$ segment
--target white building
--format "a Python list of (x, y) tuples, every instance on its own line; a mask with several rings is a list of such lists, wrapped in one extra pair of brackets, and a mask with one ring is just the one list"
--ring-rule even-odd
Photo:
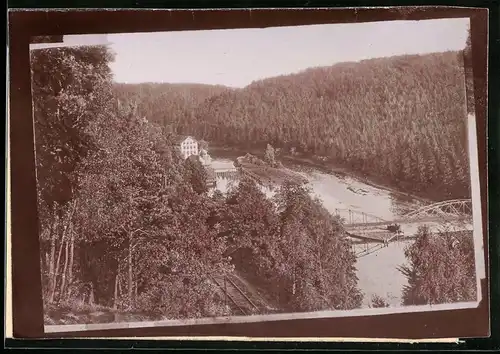
[(178, 145), (181, 153), (184, 159), (185, 159), (192, 155), (199, 155), (199, 151), (198, 142), (193, 137), (189, 136), (180, 136), (177, 142)]

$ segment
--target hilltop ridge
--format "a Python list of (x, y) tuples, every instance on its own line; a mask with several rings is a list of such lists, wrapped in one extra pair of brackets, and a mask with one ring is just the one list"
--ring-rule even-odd
[(171, 85), (159, 85), (149, 91), (140, 89), (141, 112), (151, 120), (170, 127), (177, 132), (192, 134), (216, 144), (244, 148), (263, 148), (269, 143), (282, 149), (285, 154), (298, 154), (343, 166), (362, 174), (373, 175), (386, 179), (390, 184), (418, 193), (424, 190), (438, 193), (444, 197), (464, 197), (469, 195), (467, 149), (465, 75), (462, 52), (444, 52), (421, 55), (409, 55), (363, 60), (359, 62), (338, 63), (331, 66), (311, 68), (298, 73), (268, 78), (254, 82), (242, 89), (200, 86), (194, 90)]

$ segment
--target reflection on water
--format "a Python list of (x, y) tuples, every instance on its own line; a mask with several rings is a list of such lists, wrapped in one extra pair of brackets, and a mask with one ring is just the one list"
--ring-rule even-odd
[(407, 284), (407, 280), (403, 274), (397, 269), (407, 262), (404, 253), (405, 247), (411, 243), (408, 241), (399, 241), (390, 244), (376, 252), (358, 259), (357, 266), (358, 286), (364, 293), (363, 307), (369, 307), (371, 298), (374, 294), (385, 299), (391, 307), (401, 306), (402, 296), (402, 288)]
[(308, 185), (312, 188), (313, 194), (323, 200), (324, 206), (332, 212), (336, 209), (349, 209), (367, 213), (389, 221), (397, 218), (407, 211), (417, 206), (416, 202), (409, 200), (404, 200), (400, 198), (393, 193), (384, 189), (366, 184), (356, 179), (346, 176), (342, 178), (332, 175), (317, 171), (312, 171), (305, 174), (309, 181)]

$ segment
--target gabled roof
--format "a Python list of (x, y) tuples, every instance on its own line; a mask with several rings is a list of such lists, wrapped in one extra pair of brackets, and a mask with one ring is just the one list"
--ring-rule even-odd
[(188, 138), (190, 138), (196, 141), (197, 141), (194, 137), (186, 135), (180, 135), (175, 139), (175, 143), (179, 144), (183, 142)]

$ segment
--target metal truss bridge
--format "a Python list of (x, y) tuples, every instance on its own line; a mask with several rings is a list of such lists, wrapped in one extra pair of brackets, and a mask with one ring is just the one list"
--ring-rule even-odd
[[(407, 239), (415, 236), (419, 227), (424, 225), (428, 226), (433, 233), (443, 230), (454, 232), (468, 230), (472, 230), (472, 201), (469, 199), (455, 199), (435, 203), (421, 207), (393, 220), (386, 220), (370, 214), (350, 209), (336, 209), (334, 214), (340, 217), (343, 222), (345, 230), (352, 241), (353, 245), (364, 245), (363, 249), (357, 253), (361, 256), (372, 253), (381, 248), (386, 246), (389, 242), (399, 239)], [(399, 232), (390, 229), (396, 224), (399, 225)], [(372, 243), (377, 245), (367, 246)]]

